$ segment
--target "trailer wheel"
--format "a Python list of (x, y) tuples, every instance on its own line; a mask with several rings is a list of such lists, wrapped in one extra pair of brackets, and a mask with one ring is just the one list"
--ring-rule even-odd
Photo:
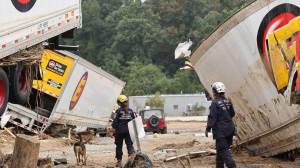
[(22, 64), (18, 64), (15, 66), (11, 67), (10, 74), (10, 91), (11, 93), (9, 98), (10, 102), (23, 105), (27, 103), (29, 101), (29, 97), (31, 92), (32, 86), (33, 75), (32, 71), (31, 66), (27, 66)]
[(145, 154), (141, 153), (137, 153), (133, 160), (127, 160), (129, 161), (125, 164), (124, 168), (152, 168), (153, 166), (153, 164), (150, 158)]
[(9, 93), (9, 83), (8, 78), (5, 71), (1, 68), (0, 69), (0, 113), (1, 117), (2, 115), (6, 109), (7, 103), (8, 103)]

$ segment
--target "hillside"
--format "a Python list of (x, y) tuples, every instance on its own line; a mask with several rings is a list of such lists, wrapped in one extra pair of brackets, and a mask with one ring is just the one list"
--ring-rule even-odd
[(152, 94), (156, 92), (169, 94), (188, 93), (195, 93), (204, 91), (195, 73), (191, 71), (179, 71), (179, 68), (183, 66), (183, 61), (174, 60), (174, 51), (178, 43), (191, 39), (194, 43), (194, 48), (202, 40), (206, 37), (220, 24), (241, 7), (253, 0), (148, 0), (144, 3), (136, 2), (132, 0), (83, 0), (83, 29), (79, 31), (76, 36), (75, 43), (80, 45), (80, 55), (85, 58), (127, 82), (125, 93), (131, 95), (137, 95)]

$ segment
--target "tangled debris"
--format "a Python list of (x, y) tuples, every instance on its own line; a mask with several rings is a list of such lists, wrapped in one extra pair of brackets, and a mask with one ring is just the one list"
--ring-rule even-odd
[(11, 56), (3, 58), (0, 64), (0, 66), (15, 65), (19, 62), (21, 62), (26, 65), (31, 65), (37, 63), (38, 63), (39, 60), (41, 60), (41, 56), (43, 51), (43, 45), (41, 44), (39, 44), (34, 46), (20, 51), (16, 53), (11, 55)]

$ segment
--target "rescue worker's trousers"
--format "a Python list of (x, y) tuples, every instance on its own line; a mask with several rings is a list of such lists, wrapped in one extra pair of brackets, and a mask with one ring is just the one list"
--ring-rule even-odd
[(235, 162), (232, 157), (231, 150), (230, 152), (230, 147), (232, 144), (232, 142), (233, 136), (227, 136), (229, 137), (225, 137), (216, 139), (216, 149), (217, 153), (216, 158), (216, 168), (224, 168), (224, 164), (229, 168), (236, 168), (236, 166)]
[(116, 134), (115, 136), (116, 152), (116, 159), (118, 160), (122, 160), (123, 152), (122, 150), (123, 146), (123, 141), (125, 140), (126, 145), (128, 153), (128, 155), (130, 155), (134, 153), (135, 152), (134, 150), (133, 143), (130, 137), (130, 134), (129, 133), (125, 133), (123, 134)]

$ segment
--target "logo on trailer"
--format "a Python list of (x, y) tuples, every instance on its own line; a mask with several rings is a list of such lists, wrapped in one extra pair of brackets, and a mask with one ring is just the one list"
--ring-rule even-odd
[(30, 10), (34, 5), (36, 2), (36, 0), (11, 0), (16, 9), (20, 11), (21, 12), (26, 12)]
[(88, 76), (88, 72), (85, 72), (83, 76), (81, 78), (75, 90), (71, 99), (70, 106), (69, 105), (69, 110), (73, 110), (76, 105), (78, 102), (81, 96), (87, 82)]
[(61, 76), (63, 76), (64, 75), (67, 68), (67, 65), (60, 63), (54, 60), (50, 59), (47, 65), (46, 69)]
[(282, 4), (272, 9), (264, 18), (259, 28), (257, 39), (257, 43), (263, 62), (268, 73), (279, 93), (283, 94), (287, 89), (288, 86), (291, 87), (291, 91), (295, 93), (300, 90), (300, 23), (300, 8), (294, 5), (290, 4)]
[(55, 68), (55, 62), (53, 61), (49, 61), (49, 67), (53, 68), (54, 66)]

